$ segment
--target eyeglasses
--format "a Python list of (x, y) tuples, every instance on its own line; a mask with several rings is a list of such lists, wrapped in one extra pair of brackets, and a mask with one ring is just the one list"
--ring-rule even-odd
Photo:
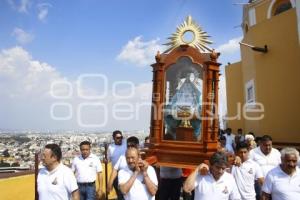
[(117, 136), (119, 137), (115, 137), (115, 139), (122, 139), (124, 137), (122, 136)]

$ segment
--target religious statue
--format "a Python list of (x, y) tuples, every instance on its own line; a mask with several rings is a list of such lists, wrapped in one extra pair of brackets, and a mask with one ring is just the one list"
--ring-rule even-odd
[[(185, 128), (193, 128), (193, 136), (195, 140), (199, 140), (201, 136), (201, 113), (202, 91), (202, 79), (199, 72), (191, 64), (191, 60), (188, 58), (184, 58), (178, 61), (181, 66), (179, 69), (178, 78), (174, 80), (170, 80), (168, 83), (168, 88), (169, 96), (167, 104), (165, 108), (165, 120), (166, 132), (173, 135), (176, 140), (176, 130), (178, 127)], [(174, 91), (170, 91), (172, 87), (176, 89)]]

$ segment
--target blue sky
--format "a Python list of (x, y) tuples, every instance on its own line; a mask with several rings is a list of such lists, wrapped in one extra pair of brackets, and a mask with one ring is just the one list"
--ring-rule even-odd
[[(135, 88), (136, 97), (142, 96), (137, 91), (144, 92), (146, 97), (151, 91), (152, 71), (149, 65), (154, 62), (155, 51), (162, 48), (162, 44), (167, 42), (167, 37), (176, 30), (177, 26), (189, 15), (209, 34), (214, 42), (211, 47), (218, 49), (222, 55), (219, 60), (223, 64), (239, 60), (239, 47), (236, 42), (241, 39), (242, 33), (241, 28), (233, 28), (241, 23), (242, 17), (242, 6), (232, 5), (235, 3), (248, 2), (244, 0), (159, 0), (70, 0), (66, 1), (26, 0), (1, 0), (0, 6), (0, 85), (2, 102), (0, 106), (0, 129), (70, 129), (83, 128), (78, 126), (78, 117), (73, 114), (70, 120), (53, 120), (49, 114), (49, 107), (59, 100), (47, 97), (53, 81), (64, 80), (71, 84), (75, 89), (78, 77), (83, 74), (101, 74), (107, 77), (108, 91), (112, 91), (113, 84), (117, 81), (131, 81)], [(148, 129), (150, 112), (143, 119), (129, 120), (121, 123), (108, 117), (108, 121), (105, 126), (96, 128), (103, 130), (111, 130), (117, 128), (124, 130)], [(77, 113), (79, 103), (92, 101), (79, 98), (74, 89), (70, 98), (58, 102), (66, 102), (72, 105), (72, 112)], [(89, 90), (101, 90), (95, 82), (86, 83)], [(128, 99), (128, 102), (140, 102), (136, 99)], [(98, 119), (98, 112), (90, 115)], [(106, 99), (102, 101), (112, 102), (116, 99)]]

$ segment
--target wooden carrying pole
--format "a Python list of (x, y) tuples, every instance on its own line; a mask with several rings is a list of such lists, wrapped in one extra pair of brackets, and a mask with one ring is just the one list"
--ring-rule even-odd
[(104, 143), (105, 152), (104, 157), (105, 155), (104, 165), (105, 163), (105, 200), (108, 200), (108, 190), (107, 192), (108, 184), (108, 166), (107, 168), (108, 163), (107, 154), (108, 144), (106, 143)]
[(39, 153), (36, 152), (35, 155), (35, 200), (36, 200), (40, 199), (38, 198), (37, 183), (37, 179), (39, 168), (38, 169), (39, 163)]

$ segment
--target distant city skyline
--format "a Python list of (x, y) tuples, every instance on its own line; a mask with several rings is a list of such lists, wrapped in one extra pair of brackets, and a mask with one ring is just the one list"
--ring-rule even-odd
[(244, 0), (240, 1), (233, 0), (221, 1), (217, 0), (207, 1), (190, 0), (142, 1), (137, 0), (111, 1), (90, 1), (76, 0), (71, 3), (66, 1), (14, 0), (5, 0), (0, 2), (0, 100), (0, 130), (96, 130), (111, 131), (116, 129), (125, 130), (140, 130), (149, 131), (150, 123), (150, 109), (152, 90), (152, 71), (150, 64), (156, 62), (154, 58), (157, 51), (165, 49), (163, 45), (167, 39), (185, 19), (189, 14), (205, 30), (214, 42), (211, 47), (222, 53), (218, 61), (222, 64), (221, 68), (220, 93), (220, 115), (226, 115), (226, 95), (224, 73), (224, 67), (229, 62), (234, 62), (240, 59), (238, 42), (242, 39), (242, 32), (239, 26), (242, 20), (242, 6), (233, 3), (248, 2)]

